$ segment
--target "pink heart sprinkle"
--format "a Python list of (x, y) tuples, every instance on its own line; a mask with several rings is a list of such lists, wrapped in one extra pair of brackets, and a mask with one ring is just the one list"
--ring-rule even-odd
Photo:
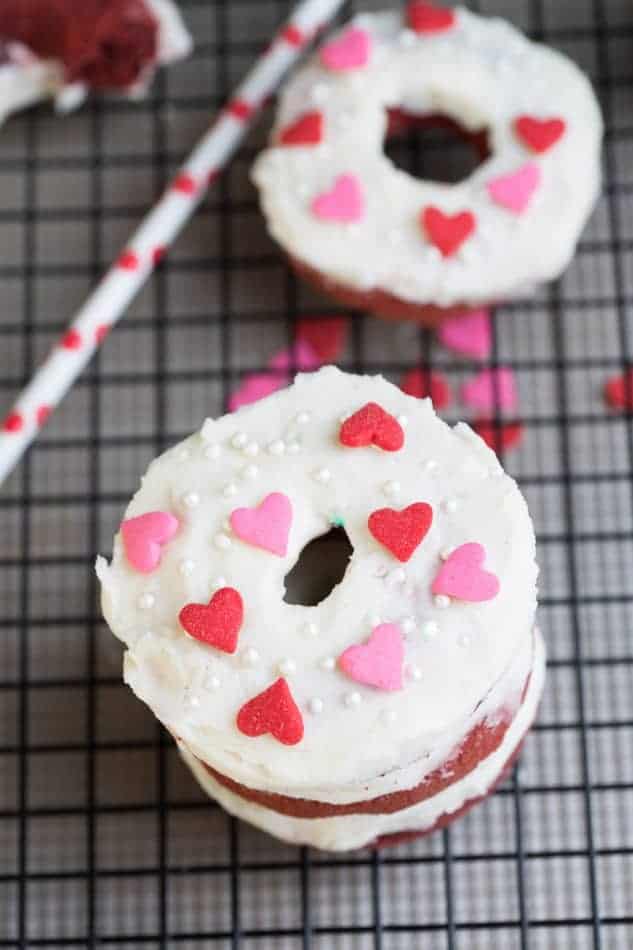
[(161, 547), (175, 535), (179, 526), (179, 520), (167, 512), (156, 511), (123, 521), (120, 527), (123, 545), (127, 559), (136, 570), (142, 573), (150, 573), (159, 565), (162, 552)]
[(351, 27), (340, 36), (323, 46), (319, 54), (320, 62), (327, 68), (334, 71), (344, 71), (359, 68), (365, 66), (369, 60), (371, 48), (371, 38), (367, 30)]
[(364, 199), (362, 189), (358, 178), (352, 174), (344, 174), (337, 177), (331, 189), (316, 196), (313, 200), (311, 208), (314, 215), (323, 220), (345, 222), (352, 222), (360, 220), (364, 215)]
[(374, 628), (368, 641), (364, 644), (350, 646), (339, 656), (339, 664), (344, 673), (357, 682), (390, 691), (401, 689), (403, 684), (402, 670), (404, 653), (403, 638), (399, 627), (394, 624), (381, 624)]
[(513, 411), (517, 408), (517, 394), (515, 378), (511, 369), (504, 367), (496, 369), (485, 369), (462, 386), (461, 396), (463, 404), (476, 409), (488, 411), (497, 409)]
[(533, 194), (539, 186), (541, 178), (541, 169), (535, 162), (528, 162), (515, 172), (497, 177), (487, 183), (487, 189), (493, 201), (519, 215), (525, 211)]
[(287, 552), (288, 537), (292, 520), (292, 507), (289, 499), (284, 493), (271, 493), (256, 508), (247, 507), (236, 509), (230, 514), (230, 522), (232, 530), (241, 540), (281, 557), (285, 556)]
[(486, 556), (485, 548), (477, 542), (470, 542), (462, 545), (452, 552), (440, 568), (433, 582), (432, 589), (433, 595), (444, 595), (470, 602), (482, 602), (493, 598), (499, 593), (500, 585), (497, 576), (482, 569)]
[(438, 340), (449, 349), (463, 355), (480, 359), (485, 359), (490, 355), (492, 344), (492, 337), (489, 310), (482, 308), (465, 312), (442, 321), (437, 331)]

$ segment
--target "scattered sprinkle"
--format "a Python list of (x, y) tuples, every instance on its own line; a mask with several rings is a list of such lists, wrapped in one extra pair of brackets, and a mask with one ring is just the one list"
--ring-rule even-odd
[(237, 492), (237, 486), (233, 483), (229, 483), (223, 487), (223, 495), (226, 497), (230, 497), (234, 496)]
[(287, 452), (290, 454), (297, 454), (301, 452), (301, 446), (300, 442), (296, 441), (291, 441), (287, 446)]
[(327, 671), (331, 671), (335, 668), (336, 662), (333, 657), (326, 657), (321, 661), (320, 666), (323, 670)]
[(445, 512), (450, 513), (455, 513), (459, 508), (460, 504), (458, 498), (452, 497), (443, 501), (442, 506)]
[(438, 594), (434, 596), (434, 603), (436, 607), (440, 609), (444, 609), (450, 606), (450, 598), (446, 595), (442, 594)]
[(311, 713), (317, 715), (323, 711), (324, 705), (323, 701), (319, 697), (315, 697), (310, 700), (308, 705)]
[(195, 564), (193, 560), (189, 559), (183, 559), (179, 564), (179, 571), (181, 575), (186, 576), (190, 575), (195, 569)]
[(415, 620), (411, 617), (407, 617), (403, 618), (400, 625), (402, 630), (405, 634), (411, 634), (415, 629)]
[(149, 592), (145, 592), (139, 596), (137, 603), (139, 608), (144, 610), (146, 609), (150, 609), (154, 606), (155, 602), (155, 596)]
[(309, 622), (304, 625), (304, 630), (308, 635), (313, 636), (317, 636), (319, 632), (319, 628), (317, 624), (313, 622)]
[(242, 470), (244, 477), (250, 479), (254, 479), (259, 475), (259, 470), (258, 466), (253, 464), (245, 465)]
[(242, 661), (245, 665), (250, 666), (256, 665), (259, 661), (259, 653), (254, 647), (250, 647), (243, 651), (242, 657)]
[(232, 447), (236, 449), (243, 449), (247, 445), (248, 441), (248, 436), (243, 432), (238, 432), (232, 437), (231, 442)]
[(198, 506), (200, 502), (200, 497), (198, 493), (193, 491), (191, 491), (184, 494), (182, 498), (183, 503), (187, 508), (192, 509)]
[(289, 658), (284, 658), (278, 665), (279, 672), (283, 675), (286, 676), (290, 675), (296, 671), (297, 665), (293, 659)]
[(220, 533), (215, 536), (214, 541), (215, 546), (219, 549), (224, 550), (228, 549), (231, 545), (232, 541), (225, 533)]
[(217, 675), (211, 674), (205, 679), (204, 683), (205, 687), (213, 690), (217, 690), (221, 685), (221, 681)]
[(189, 449), (183, 448), (177, 451), (176, 455), (177, 461), (185, 461), (190, 458), (190, 454)]
[(270, 443), (267, 447), (267, 451), (272, 455), (276, 456), (280, 456), (284, 454), (286, 450), (286, 446), (284, 440), (279, 439)]
[(420, 681), (422, 678), (422, 672), (418, 666), (414, 665), (410, 665), (407, 667), (407, 671), (410, 678), (415, 681)]
[(256, 441), (252, 441), (245, 445), (243, 449), (243, 454), (249, 457), (254, 457), (258, 455), (259, 451), (259, 446)]
[(438, 467), (438, 462), (433, 458), (427, 460), (422, 464), (426, 471), (430, 472), (435, 471)]
[(435, 638), (439, 632), (439, 626), (436, 622), (432, 620), (428, 620), (422, 624), (421, 631), (423, 639), (428, 640)]
[(301, 411), (295, 416), (295, 420), (297, 424), (303, 425), (309, 422), (311, 417), (310, 413), (306, 411)]
[(383, 486), (383, 493), (388, 496), (392, 497), (399, 493), (401, 489), (401, 484), (396, 480), (392, 480), (387, 482)]
[(458, 645), (463, 648), (470, 646), (470, 637), (466, 634), (461, 634), (458, 639)]
[(359, 706), (362, 700), (361, 694), (355, 691), (345, 695), (344, 700), (345, 705), (349, 708), (354, 708)]
[(322, 484), (326, 484), (330, 482), (332, 476), (330, 470), (326, 468), (320, 468), (314, 472), (313, 476), (314, 480)]

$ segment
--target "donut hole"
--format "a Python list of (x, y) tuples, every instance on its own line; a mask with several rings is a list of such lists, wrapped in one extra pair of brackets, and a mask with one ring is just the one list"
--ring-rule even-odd
[(449, 184), (456, 184), (466, 179), (483, 163), (490, 153), (488, 130), (484, 128), (475, 132), (467, 130), (453, 119), (445, 115), (414, 116), (401, 110), (393, 109), (388, 112), (388, 128), (384, 146), (385, 154), (397, 168), (418, 179)]
[(283, 600), (291, 605), (315, 606), (321, 603), (343, 579), (350, 559), (353, 553), (353, 548), (343, 527), (334, 527), (328, 532), (310, 541), (303, 549), (297, 561), (285, 578), (286, 592)]

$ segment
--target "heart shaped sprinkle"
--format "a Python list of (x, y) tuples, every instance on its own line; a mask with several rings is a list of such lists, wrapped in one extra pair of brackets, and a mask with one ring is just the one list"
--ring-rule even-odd
[(494, 202), (518, 215), (522, 214), (526, 210), (532, 196), (539, 186), (541, 178), (541, 171), (539, 166), (532, 161), (522, 166), (516, 171), (496, 178), (488, 182), (486, 186), (490, 196)]
[(615, 409), (622, 409), (629, 410), (633, 409), (633, 369), (629, 369), (626, 374), (613, 377), (606, 382), (604, 389), (605, 400), (609, 406)]
[(177, 532), (179, 525), (179, 520), (168, 512), (156, 511), (148, 513), (123, 521), (120, 527), (124, 551), (131, 566), (141, 573), (150, 573), (159, 565), (162, 553), (162, 546), (168, 542)]
[(485, 359), (490, 355), (492, 344), (492, 336), (489, 311), (483, 308), (464, 312), (443, 321), (437, 329), (438, 340), (446, 347), (460, 354), (479, 359)]
[(527, 115), (521, 115), (514, 120), (514, 130), (523, 143), (536, 153), (544, 153), (560, 140), (566, 129), (566, 124), (564, 120), (557, 117), (546, 119), (541, 119)]
[(371, 37), (367, 31), (356, 27), (351, 27), (342, 34), (322, 47), (319, 54), (320, 63), (330, 70), (338, 72), (352, 70), (365, 66), (369, 61), (371, 50)]
[(464, 405), (484, 411), (499, 409), (510, 412), (516, 409), (518, 399), (515, 378), (512, 370), (506, 367), (483, 370), (476, 376), (465, 383), (461, 390), (461, 397)]
[(179, 620), (184, 630), (193, 638), (229, 654), (236, 653), (238, 636), (243, 620), (243, 601), (238, 591), (230, 587), (224, 587), (215, 592), (208, 604), (190, 603), (179, 612)]
[(440, 568), (432, 584), (432, 595), (443, 595), (469, 602), (482, 602), (492, 599), (499, 593), (500, 585), (497, 576), (484, 570), (482, 566), (486, 558), (486, 551), (480, 543), (469, 542), (455, 549), (444, 562)]
[(399, 384), (402, 391), (409, 395), (419, 398), (425, 398), (430, 397), (435, 410), (445, 409), (451, 402), (451, 390), (449, 384), (443, 375), (437, 372), (428, 372), (416, 367), (405, 374)]
[(373, 537), (386, 548), (400, 561), (404, 563), (409, 561), (415, 551), (430, 529), (433, 518), (433, 510), (429, 504), (419, 502), (412, 504), (401, 510), (390, 508), (378, 509), (371, 514), (368, 520), (368, 528)]
[(356, 682), (383, 690), (391, 691), (402, 689), (403, 677), (402, 671), (404, 654), (403, 638), (399, 627), (394, 624), (381, 624), (374, 628), (368, 641), (364, 644), (350, 646), (339, 656), (339, 665), (343, 672)]
[(247, 507), (236, 509), (230, 515), (231, 528), (237, 537), (246, 542), (283, 558), (287, 554), (288, 537), (292, 519), (292, 507), (289, 499), (284, 493), (272, 493), (265, 497), (258, 507), (252, 508)]
[(285, 745), (295, 745), (303, 739), (304, 727), (302, 715), (292, 696), (286, 680), (281, 676), (269, 687), (242, 706), (237, 714), (237, 728), (247, 737), (257, 737), (269, 733), (278, 741)]
[(316, 109), (305, 113), (281, 130), (278, 140), (280, 145), (289, 146), (315, 145), (321, 142), (323, 135), (323, 114)]
[(410, 29), (420, 34), (436, 33), (452, 28), (455, 23), (455, 16), (454, 11), (420, 0), (413, 0), (407, 6), (407, 24)]
[(347, 419), (341, 426), (339, 438), (342, 445), (353, 448), (373, 445), (386, 451), (399, 451), (404, 444), (404, 432), (398, 420), (376, 403), (369, 402)]
[(311, 210), (314, 216), (322, 220), (348, 223), (361, 220), (365, 212), (364, 197), (359, 179), (354, 174), (344, 174), (337, 177), (331, 189), (316, 196), (312, 201)]
[(497, 452), (518, 447), (523, 439), (524, 435), (524, 425), (520, 422), (497, 423), (491, 419), (478, 419), (473, 424), (473, 429), (493, 451)]
[(434, 206), (427, 206), (421, 213), (420, 221), (422, 228), (429, 240), (441, 253), (445, 258), (454, 255), (468, 237), (474, 232), (476, 224), (475, 216), (469, 211), (463, 211), (449, 216)]
[(348, 320), (344, 317), (324, 317), (315, 319), (302, 319), (298, 321), (296, 330), (297, 340), (305, 342), (309, 345), (320, 361), (325, 362), (333, 361), (339, 358), (345, 346), (348, 329)]

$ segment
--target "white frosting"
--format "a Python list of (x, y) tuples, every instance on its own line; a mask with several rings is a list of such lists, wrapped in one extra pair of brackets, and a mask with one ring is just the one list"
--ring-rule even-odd
[[(88, 93), (87, 87), (81, 82), (69, 84), (65, 82), (63, 68), (59, 62), (51, 60), (41, 60), (15, 43), (13, 47), (17, 55), (11, 63), (0, 65), (0, 124), (13, 113), (47, 99), (54, 99), (56, 111), (64, 113), (74, 110), (82, 104)], [(159, 23), (157, 65), (167, 65), (188, 55), (192, 47), (191, 37), (186, 28), (181, 13), (171, 0), (143, 0)], [(135, 96), (143, 92), (151, 79), (153, 68), (140, 81), (126, 91), (126, 95)]]
[(359, 848), (371, 843), (379, 836), (409, 831), (423, 831), (431, 828), (442, 815), (453, 813), (468, 801), (486, 794), (494, 784), (531, 724), (542, 692), (545, 672), (545, 651), (541, 636), (537, 633), (533, 671), (524, 702), (497, 749), (478, 764), (471, 772), (427, 800), (392, 814), (339, 816), (330, 818), (308, 819), (289, 817), (247, 800), (219, 784), (183, 744), (179, 742), (179, 749), (182, 757), (204, 790), (230, 813), (290, 843), (307, 845), (326, 850), (341, 851)]
[[(494, 453), (462, 423), (452, 429), (435, 415), (430, 401), (411, 398), (380, 377), (352, 376), (331, 367), (298, 377), (293, 387), (217, 420), (206, 420), (202, 430), (152, 463), (127, 511), (128, 518), (156, 510), (169, 511), (182, 521), (178, 535), (164, 547), (160, 566), (150, 575), (139, 574), (128, 563), (117, 535), (112, 564), (98, 563), (105, 615), (114, 633), (126, 644), (125, 680), (197, 757), (237, 781), (254, 788), (334, 802), (354, 801), (413, 785), (443, 760), (478, 718), (516, 696), (530, 668), (531, 633), (536, 603), (535, 540), (524, 500), (513, 480), (504, 474)], [(307, 543), (341, 518), (355, 552), (342, 581), (320, 605), (309, 607), (284, 603), (284, 579)], [(378, 621), (401, 623), (405, 639), (406, 686), (400, 691), (386, 692), (352, 682), (337, 668), (335, 660), (349, 645), (364, 641)], [(430, 591), (442, 553), (468, 541), (479, 541), (486, 549), (486, 567), (500, 579), (500, 593), (489, 602), (437, 604)], [(305, 723), (304, 740), (288, 748), (268, 735), (253, 739), (238, 732), (235, 720), (240, 707), (276, 679), (282, 664)], [(207, 603), (214, 591), (225, 583), (238, 589), (244, 599), (245, 615), (235, 656), (220, 652), (189, 637), (179, 626), (178, 613), (187, 603)], [(280, 558), (246, 544), (232, 534), (226, 520), (235, 508), (256, 505), (271, 492), (285, 492), (295, 509), (287, 556)], [(435, 512), (432, 527), (409, 562), (401, 565), (367, 530), (368, 514), (389, 504), (400, 508), (417, 501), (428, 502)], [(372, 400), (394, 415), (407, 417), (404, 446), (399, 452), (343, 448), (337, 439), (341, 420)], [(259, 444), (256, 478), (245, 477), (246, 445)], [(298, 442), (297, 454), (270, 452), (271, 445)], [(385, 498), (383, 487), (388, 481), (399, 481), (398, 499)], [(456, 511), (442, 504), (447, 497), (460, 500)], [(314, 472), (328, 469), (329, 480), (314, 479)], [(227, 498), (226, 484), (237, 490)]]
[[(449, 304), (502, 299), (528, 292), (535, 283), (557, 276), (566, 266), (599, 191), (602, 122), (597, 101), (586, 77), (564, 54), (532, 42), (502, 19), (481, 17), (459, 7), (453, 29), (421, 36), (404, 29), (400, 12), (356, 16), (353, 23), (372, 34), (372, 54), (366, 67), (342, 72), (327, 71), (315, 57), (290, 80), (280, 98), (276, 132), (309, 110), (320, 109), (324, 117), (324, 138), (318, 146), (269, 147), (257, 159), (253, 172), (270, 232), (289, 254), (339, 282), (360, 290), (383, 289), (408, 302)], [(412, 114), (444, 113), (469, 130), (488, 127), (492, 154), (465, 181), (450, 185), (416, 179), (397, 169), (382, 152), (388, 109), (398, 107)], [(421, 209), (434, 204), (447, 214), (470, 209), (477, 217), (477, 230), (452, 257), (445, 258), (424, 238), (418, 220)], [(366, 197), (365, 217), (350, 226), (315, 218), (310, 208), (313, 197), (329, 189), (338, 175), (356, 174)], [(539, 165), (542, 180), (525, 212), (518, 216), (490, 200), (486, 182), (518, 169), (528, 161)], [(557, 115), (567, 123), (565, 135), (545, 153), (534, 156), (513, 133), (513, 120), (522, 113), (545, 119)]]

